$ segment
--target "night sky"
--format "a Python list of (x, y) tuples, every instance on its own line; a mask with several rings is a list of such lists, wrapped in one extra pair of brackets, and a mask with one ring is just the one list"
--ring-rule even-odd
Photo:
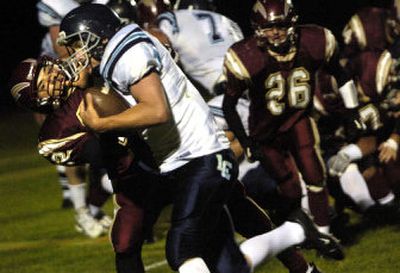
[[(1, 53), (0, 70), (0, 113), (15, 107), (8, 90), (7, 83), (11, 72), (19, 62), (26, 58), (37, 56), (39, 49), (41, 38), (44, 34), (46, 30), (39, 26), (35, 7), (37, 0), (12, 0), (6, 2), (8, 8), (2, 8), (0, 14)], [(292, 0), (299, 17), (301, 23), (316, 23), (324, 26), (330, 28), (339, 40), (341, 28), (358, 6), (364, 5), (366, 1), (354, 0)], [(254, 1), (250, 0), (216, 0), (219, 11), (239, 23), (245, 34), (250, 34), (251, 30), (248, 21), (251, 8)]]

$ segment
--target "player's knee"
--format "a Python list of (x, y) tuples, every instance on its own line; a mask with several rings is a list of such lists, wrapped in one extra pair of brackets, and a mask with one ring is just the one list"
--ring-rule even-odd
[(126, 254), (131, 253), (129, 254), (136, 253), (140, 253), (141, 246), (142, 244), (138, 242), (134, 242), (132, 243), (127, 240), (123, 241), (112, 241), (114, 250), (115, 253)]
[(115, 223), (112, 228), (111, 235), (111, 240), (115, 253), (133, 253), (140, 252), (143, 244), (143, 234), (140, 229), (122, 227)]
[(115, 218), (112, 228), (111, 235), (111, 239), (115, 253), (128, 253), (136, 251), (140, 251), (141, 247), (143, 243), (143, 211), (132, 203), (130, 200), (119, 194), (117, 202), (121, 207), (117, 212)]

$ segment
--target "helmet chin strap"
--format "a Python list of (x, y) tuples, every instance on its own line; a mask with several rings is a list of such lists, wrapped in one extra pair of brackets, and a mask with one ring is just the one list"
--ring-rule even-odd
[(292, 45), (288, 38), (283, 42), (281, 43), (275, 43), (275, 44), (268, 41), (268, 38), (262, 37), (263, 38), (259, 37), (257, 39), (257, 45), (265, 50), (269, 50), (277, 54), (282, 55), (288, 53)]
[(289, 39), (287, 39), (287, 40), (282, 43), (281, 43), (277, 45), (270, 44), (268, 47), (270, 50), (278, 54), (287, 54), (289, 51), (291, 47), (291, 42), (290, 44)]

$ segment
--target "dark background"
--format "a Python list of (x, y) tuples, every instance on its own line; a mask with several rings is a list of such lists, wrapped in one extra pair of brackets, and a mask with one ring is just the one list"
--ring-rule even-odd
[[(37, 0), (13, 0), (7, 2), (7, 8), (2, 8), (0, 12), (0, 32), (1, 36), (0, 61), (0, 112), (8, 111), (16, 108), (11, 97), (7, 84), (11, 72), (19, 62), (28, 57), (34, 57), (38, 56), (41, 39), (47, 30), (39, 26), (35, 7)], [(340, 42), (340, 33), (345, 23), (358, 7), (366, 5), (368, 1), (354, 0), (292, 0), (299, 17), (300, 23), (316, 23), (331, 29)], [(246, 36), (251, 34), (251, 29), (248, 20), (254, 0), (215, 0), (220, 13), (224, 14), (240, 24)], [(381, 2), (386, 0), (378, 0)]]

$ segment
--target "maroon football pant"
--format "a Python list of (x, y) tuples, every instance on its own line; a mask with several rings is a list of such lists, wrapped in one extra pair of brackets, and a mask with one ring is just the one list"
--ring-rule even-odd
[[(266, 159), (262, 163), (265, 168), (278, 183), (279, 188), (282, 195), (288, 202), (292, 201), (298, 204), (302, 194), (299, 178), (297, 171), (300, 172), (307, 187), (310, 210), (314, 217), (315, 222), (321, 226), (329, 225), (328, 206), (328, 195), (325, 186), (326, 175), (325, 170), (325, 166), (319, 148), (320, 143), (318, 130), (315, 123), (312, 118), (305, 116), (298, 120), (289, 131), (281, 134), (272, 142), (263, 145), (263, 151)], [(294, 161), (290, 159), (292, 155)]]

